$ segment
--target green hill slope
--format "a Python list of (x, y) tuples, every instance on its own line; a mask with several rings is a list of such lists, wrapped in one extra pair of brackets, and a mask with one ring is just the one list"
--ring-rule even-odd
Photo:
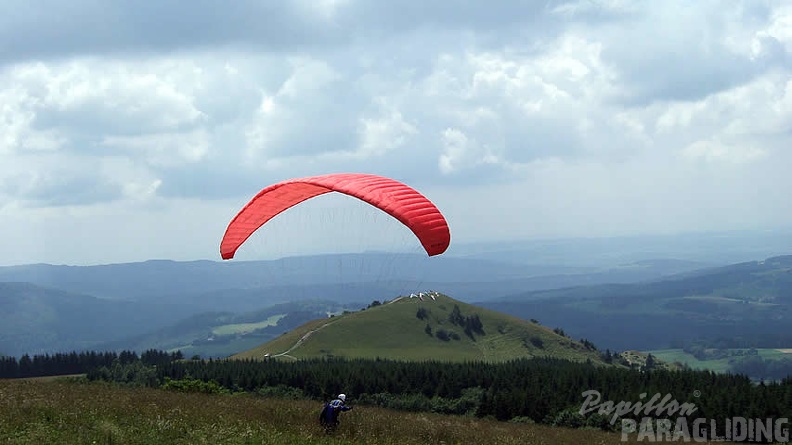
[(312, 321), (254, 349), (232, 356), (236, 358), (251, 358), (278, 357), (297, 359), (321, 357), (368, 358), (383, 358), (401, 360), (430, 360), (453, 361), (481, 360), (494, 362), (526, 357), (552, 357), (578, 361), (590, 360), (604, 364), (598, 351), (535, 323), (458, 301), (442, 294), (433, 293), (419, 298), (400, 297), (383, 304), (374, 304), (365, 310)]

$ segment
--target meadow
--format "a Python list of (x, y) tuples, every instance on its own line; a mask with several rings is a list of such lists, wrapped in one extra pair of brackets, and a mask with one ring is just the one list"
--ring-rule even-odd
[(249, 323), (240, 323), (228, 324), (214, 327), (212, 330), (212, 334), (217, 335), (223, 335), (246, 334), (255, 331), (255, 330), (277, 325), (279, 320), (286, 316), (286, 314), (276, 314), (278, 315), (273, 315), (262, 321)]
[[(668, 363), (680, 363), (686, 365), (691, 369), (700, 370), (707, 370), (721, 373), (732, 372), (732, 361), (747, 357), (745, 354), (746, 349), (737, 349), (739, 348), (719, 350), (725, 356), (721, 358), (700, 359), (681, 349), (670, 349), (643, 351), (649, 353), (661, 360)], [(756, 356), (768, 360), (775, 360), (792, 359), (792, 353), (789, 349), (769, 348), (755, 348)]]
[(511, 423), (460, 416), (405, 412), (362, 406), (343, 414), (340, 428), (332, 435), (326, 435), (320, 428), (317, 421), (320, 405), (313, 401), (273, 399), (244, 394), (229, 395), (184, 393), (148, 388), (131, 388), (98, 382), (89, 383), (75, 379), (19, 379), (0, 381), (0, 444), (130, 444), (287, 444), (521, 444), (613, 444), (622, 443), (620, 434), (587, 429), (571, 429), (532, 424)]

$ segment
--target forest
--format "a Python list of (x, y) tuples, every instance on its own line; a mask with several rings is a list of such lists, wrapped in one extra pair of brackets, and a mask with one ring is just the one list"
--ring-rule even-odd
[[(736, 417), (755, 418), (792, 418), (792, 377), (773, 382), (752, 382), (747, 376), (691, 370), (634, 370), (554, 359), (522, 359), (496, 364), (481, 362), (450, 363), (373, 360), (312, 359), (293, 362), (274, 360), (184, 360), (180, 354), (151, 350), (138, 356), (135, 352), (62, 354), (17, 358), (0, 358), (0, 377), (19, 377), (37, 375), (86, 373), (86, 380), (112, 382), (119, 385), (161, 388), (189, 392), (232, 393), (243, 392), (262, 396), (322, 401), (329, 399), (340, 392), (348, 393), (350, 403), (406, 410), (466, 415), (472, 417), (573, 427), (593, 427), (611, 431), (618, 426), (613, 410), (607, 411), (607, 402), (646, 402), (655, 395), (696, 408), (685, 415), (692, 420), (698, 418), (716, 419), (721, 426), (723, 420)], [(586, 391), (597, 392), (602, 404), (583, 411)], [(637, 409), (619, 417), (640, 419), (644, 413)], [(680, 414), (668, 409), (669, 418)]]

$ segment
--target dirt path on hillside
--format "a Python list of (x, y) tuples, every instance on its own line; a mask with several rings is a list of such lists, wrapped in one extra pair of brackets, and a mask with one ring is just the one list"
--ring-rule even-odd
[[(309, 331), (305, 334), (293, 345), (287, 350), (281, 353), (275, 354), (270, 357), (287, 357), (296, 360), (298, 359), (294, 356), (288, 355), (292, 352), (297, 348), (308, 338), (314, 333), (336, 322), (338, 320), (334, 320), (324, 324), (317, 328)], [(404, 296), (400, 296), (384, 304), (391, 304), (404, 298)]]
[(288, 354), (297, 348), (308, 338), (314, 333), (336, 322), (336, 320), (324, 324), (317, 328), (309, 331), (300, 338), (297, 342), (284, 352), (272, 355), (271, 357), (288, 357), (296, 360), (296, 358)]

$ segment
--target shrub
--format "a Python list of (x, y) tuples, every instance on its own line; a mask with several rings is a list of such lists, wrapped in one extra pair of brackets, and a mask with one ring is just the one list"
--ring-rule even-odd
[(190, 378), (175, 380), (166, 377), (165, 382), (162, 386), (163, 389), (170, 390), (178, 392), (193, 393), (218, 394), (227, 394), (231, 392), (214, 381), (206, 381)]

